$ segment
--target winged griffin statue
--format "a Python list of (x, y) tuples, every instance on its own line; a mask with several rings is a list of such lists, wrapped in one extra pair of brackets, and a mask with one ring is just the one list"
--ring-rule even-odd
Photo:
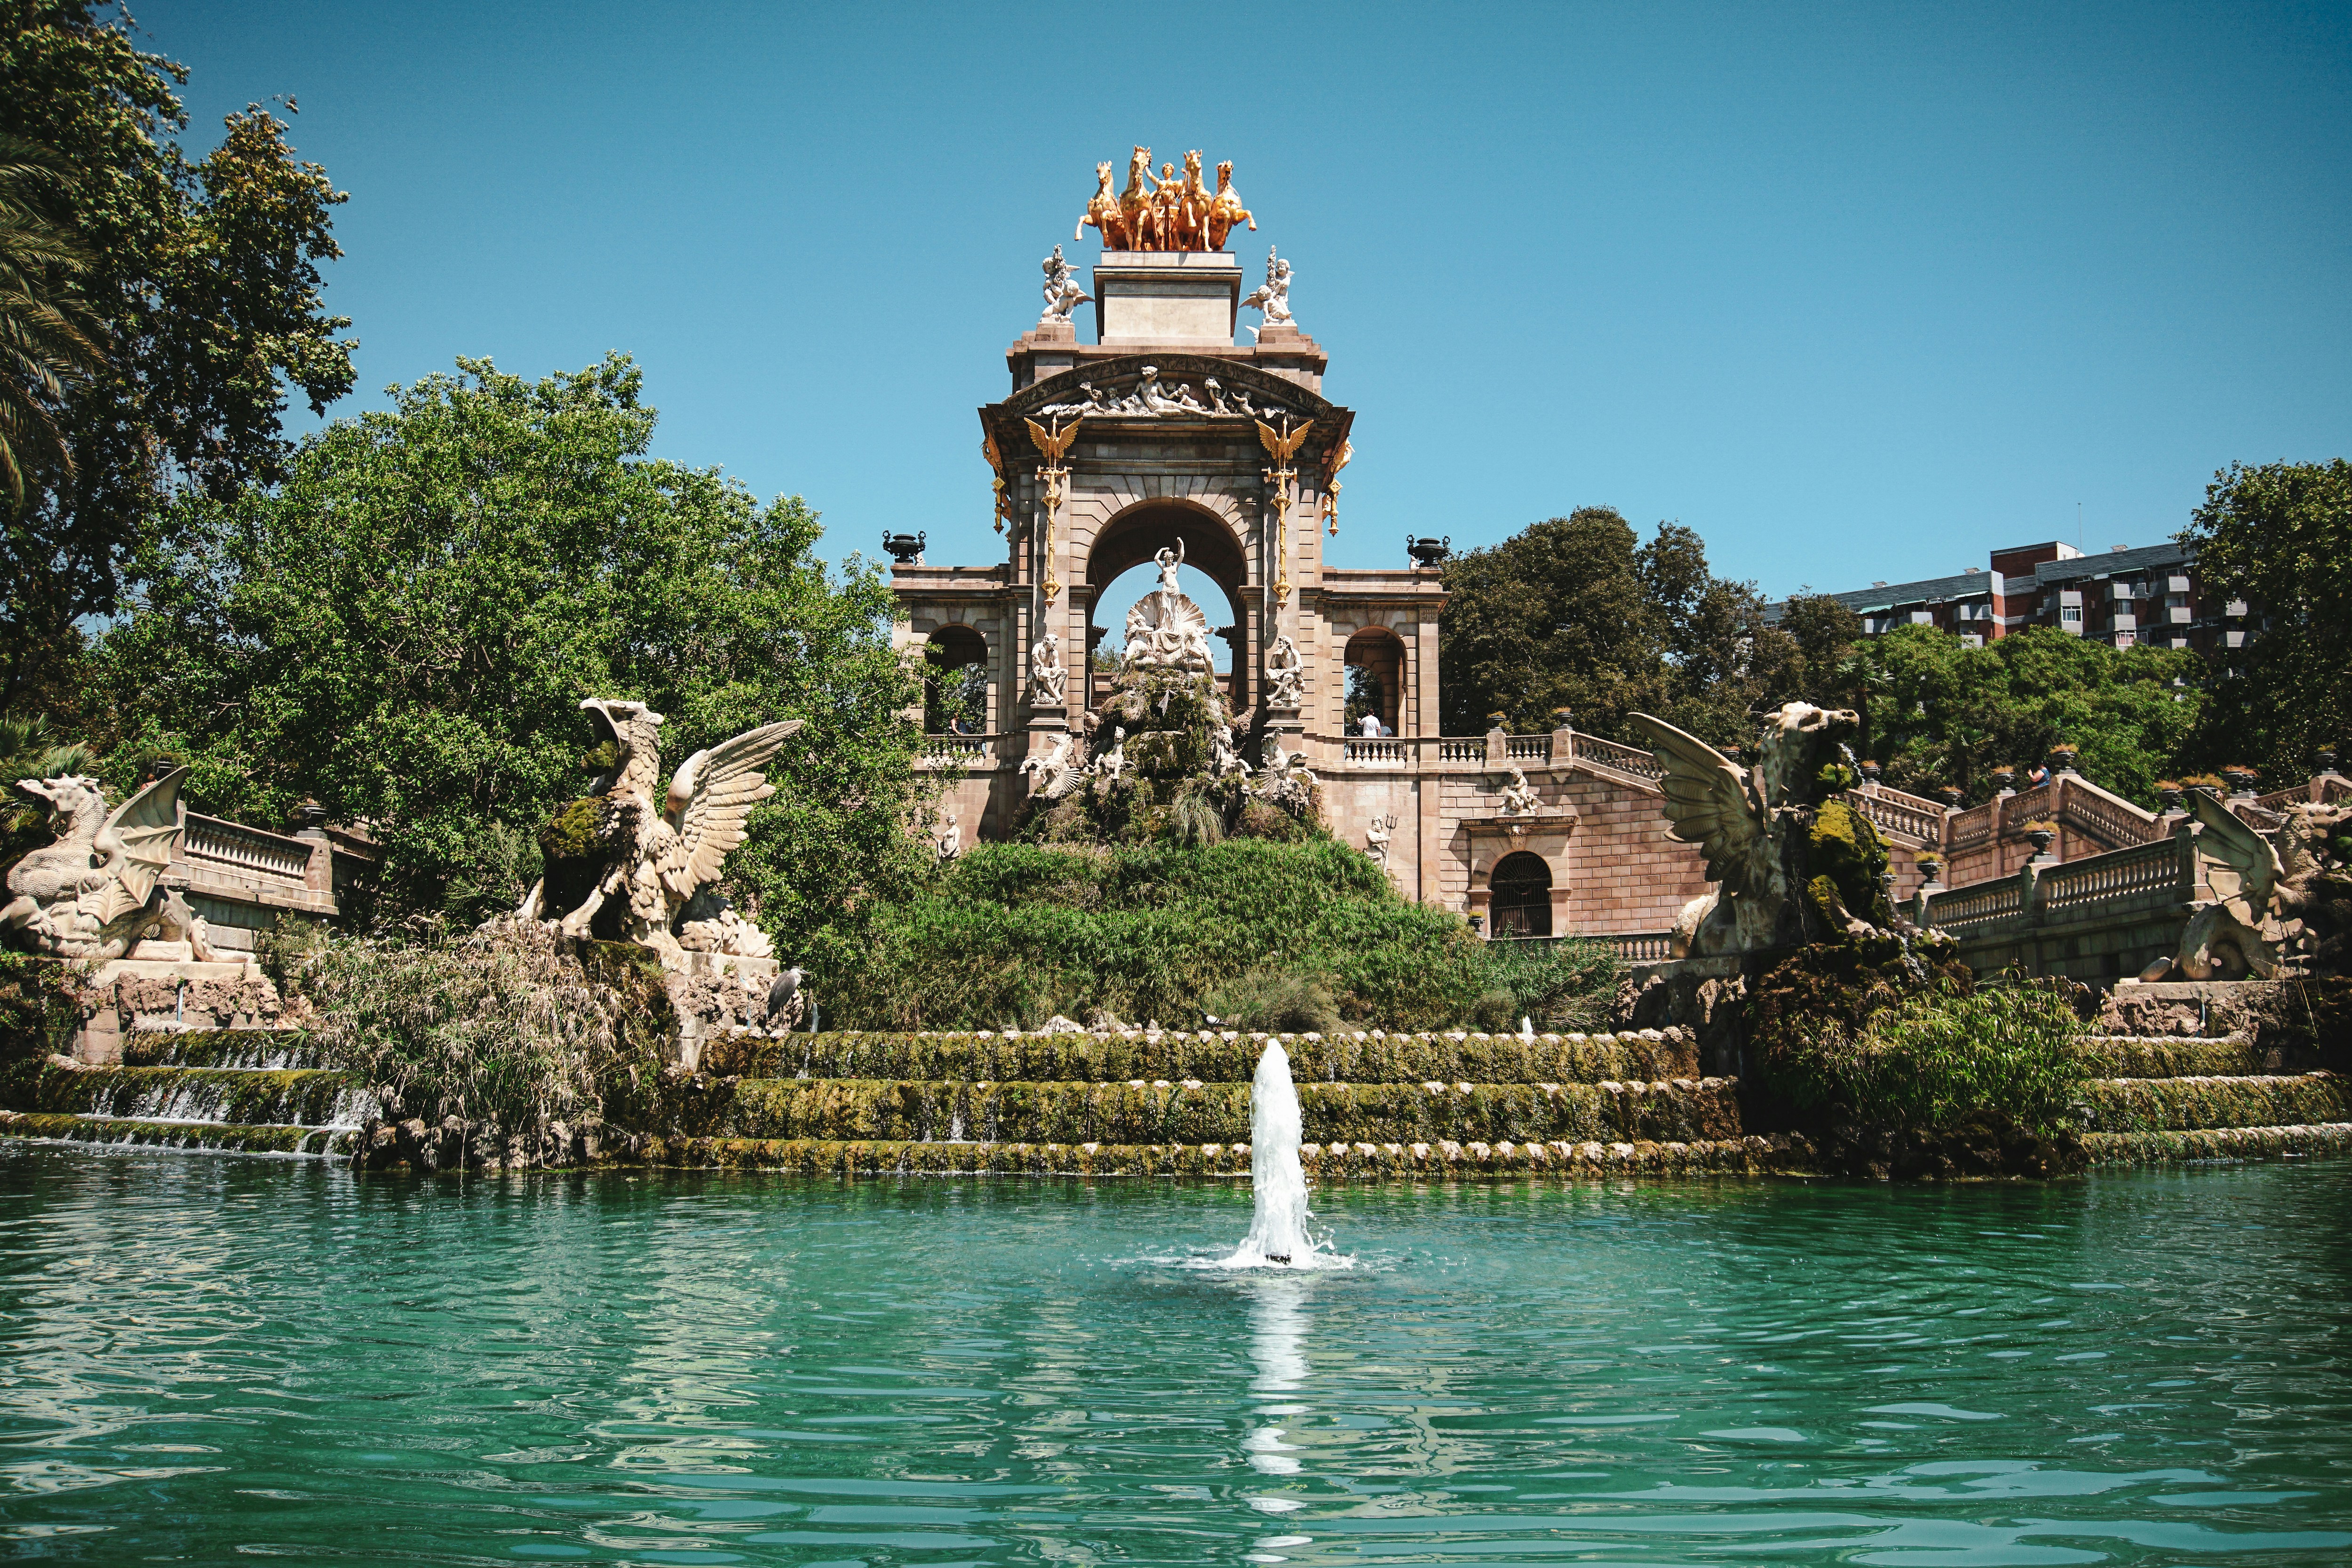
[(0, 932), (42, 954), (104, 961), (127, 955), (142, 941), (187, 942), (194, 960), (212, 961), (204, 924), (175, 890), (159, 885), (182, 837), (179, 793), (187, 770), (180, 768), (154, 780), (109, 814), (97, 779), (78, 775), (17, 781), (17, 787), (49, 803), (57, 838), (52, 845), (26, 854), (7, 874), (6, 889), (14, 897), (0, 911)]
[(1817, 803), (1816, 779), (1826, 750), (1859, 726), (1857, 714), (1791, 701), (1765, 721), (1760, 766), (1751, 774), (1696, 737), (1646, 713), (1629, 716), (1660, 765), (1671, 837), (1701, 847), (1713, 889), (1683, 908), (1673, 932), (1675, 956), (1696, 957), (1763, 950), (1800, 940), (1790, 883), (1790, 862), (1803, 863), (1789, 839), (1806, 831), (1805, 809)]
[(2344, 972), (2352, 965), (2347, 933), (2352, 933), (2352, 879), (2336, 861), (2352, 816), (2352, 807), (2294, 802), (2284, 809), (2272, 838), (2250, 826), (2220, 800), (2201, 790), (2189, 793), (2189, 805), (2200, 824), (2197, 848), (2223, 869), (2208, 873), (2218, 897), (2199, 905), (2187, 924), (2177, 956), (2154, 964), (2142, 980), (2159, 980), (2173, 976), (2198, 981)]
[(585, 937), (602, 921), (603, 928), (673, 960), (691, 946), (763, 958), (770, 952), (764, 935), (723, 906), (703, 916), (696, 897), (719, 878), (726, 855), (743, 842), (751, 807), (775, 792), (761, 771), (785, 741), (803, 728), (800, 721), (764, 725), (692, 755), (676, 773), (657, 810), (653, 797), (659, 775), (658, 728), (666, 718), (641, 702), (592, 698), (581, 703), (616, 755), (583, 804), (593, 817), (583, 851), (551, 866), (515, 913), (520, 920), (554, 921), (564, 936)]

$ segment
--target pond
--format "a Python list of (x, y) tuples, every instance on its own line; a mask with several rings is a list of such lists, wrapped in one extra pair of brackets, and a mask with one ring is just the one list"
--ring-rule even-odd
[(2194, 1168), (2053, 1184), (1912, 1188), (1783, 1183), (1365, 1187), (1318, 1194), (1347, 1269), (1233, 1273), (1201, 1265), (1232, 1249), (1250, 1221), (1246, 1185), (985, 1181), (847, 1184), (618, 1173), (467, 1181), (361, 1178), (311, 1163), (84, 1152), (0, 1145), (0, 1523), (10, 1555), (57, 1561), (763, 1563), (1856, 1563), (1916, 1565), (2339, 1563), (2352, 1558), (2352, 1379), (2347, 1366), (2352, 1161)]

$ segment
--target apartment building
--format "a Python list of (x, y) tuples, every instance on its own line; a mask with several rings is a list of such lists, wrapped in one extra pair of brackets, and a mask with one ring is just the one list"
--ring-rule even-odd
[[(1901, 625), (1929, 625), (1956, 635), (1973, 647), (2038, 625), (2124, 647), (2148, 646), (2204, 650), (2241, 647), (2256, 624), (2243, 600), (2221, 600), (2201, 590), (2192, 552), (2175, 542), (2139, 547), (2118, 546), (2097, 555), (2055, 541), (1992, 551), (1986, 567), (1971, 567), (1953, 575), (1829, 594), (1861, 616), (1865, 636), (1879, 636)], [(1767, 623), (1778, 624), (1786, 602), (1767, 606)]]

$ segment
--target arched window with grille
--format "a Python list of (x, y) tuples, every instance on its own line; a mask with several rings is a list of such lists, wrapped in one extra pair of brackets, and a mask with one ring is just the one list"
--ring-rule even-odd
[(1539, 856), (1521, 850), (1507, 856), (1496, 865), (1490, 879), (1490, 902), (1491, 930), (1494, 936), (1549, 937), (1552, 933), (1550, 892), (1552, 885), (1551, 870)]

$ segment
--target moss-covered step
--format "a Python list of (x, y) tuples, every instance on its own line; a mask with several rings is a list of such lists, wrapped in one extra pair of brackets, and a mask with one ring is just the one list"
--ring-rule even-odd
[(2095, 1077), (2105, 1079), (2164, 1079), (2191, 1076), (2241, 1076), (2261, 1072), (2263, 1053), (2242, 1039), (2148, 1037), (2081, 1037), (2074, 1042), (2074, 1053), (2084, 1061)]
[[(1270, 1037), (1235, 1032), (1086, 1034), (898, 1033), (842, 1031), (770, 1037), (740, 1031), (716, 1037), (705, 1047), (700, 1065), (709, 1073), (747, 1077), (996, 1081), (1250, 1081)], [(1698, 1076), (1695, 1037), (1683, 1029), (1595, 1035), (1388, 1034), (1280, 1035), (1296, 1081), (1415, 1083), (1431, 1079), (1495, 1084), (1691, 1079)]]
[(292, 1029), (228, 1028), (178, 1030), (140, 1029), (126, 1034), (122, 1038), (121, 1065), (142, 1067), (192, 1067), (280, 1070), (318, 1066), (306, 1032)]
[(252, 1125), (229, 1122), (193, 1122), (75, 1116), (70, 1114), (0, 1110), (0, 1136), (38, 1139), (92, 1145), (157, 1147), (324, 1157), (347, 1155), (353, 1134), (350, 1129), (312, 1126)]
[[(1118, 1083), (814, 1079), (741, 1080), (681, 1110), (680, 1130), (688, 1133), (772, 1139), (1148, 1144), (1223, 1142), (1248, 1137), (1251, 1088), (1247, 1083)], [(1742, 1133), (1735, 1079), (1709, 1079), (1672, 1082), (1586, 1084), (1299, 1083), (1305, 1137), (1314, 1141), (1709, 1139)]]
[[(1245, 1178), (1251, 1153), (1247, 1143), (928, 1143), (899, 1141), (666, 1138), (648, 1141), (637, 1157), (651, 1165), (686, 1169), (734, 1169), (848, 1177), (995, 1174)], [(1412, 1179), (1806, 1174), (1815, 1171), (1814, 1151), (1802, 1138), (1778, 1135), (1713, 1141), (1432, 1142), (1303, 1145), (1300, 1159), (1311, 1179), (1323, 1182)]]
[(2124, 1165), (2217, 1160), (2272, 1159), (2352, 1154), (2352, 1122), (2219, 1128), (2185, 1131), (2089, 1133), (2083, 1140), (2092, 1163), (2097, 1165)]
[(203, 1068), (153, 1067), (68, 1068), (48, 1064), (34, 1081), (32, 1101), (16, 1110), (156, 1121), (217, 1121), (253, 1125), (285, 1123), (313, 1127), (331, 1123), (355, 1124), (362, 1117), (355, 1080), (347, 1073), (317, 1069), (257, 1070)]
[(2096, 1080), (2087, 1086), (2086, 1100), (2091, 1113), (2085, 1131), (2119, 1133), (2320, 1124), (2352, 1121), (2352, 1080), (2325, 1071), (2289, 1076), (2205, 1076), (2155, 1079), (2126, 1079)]

